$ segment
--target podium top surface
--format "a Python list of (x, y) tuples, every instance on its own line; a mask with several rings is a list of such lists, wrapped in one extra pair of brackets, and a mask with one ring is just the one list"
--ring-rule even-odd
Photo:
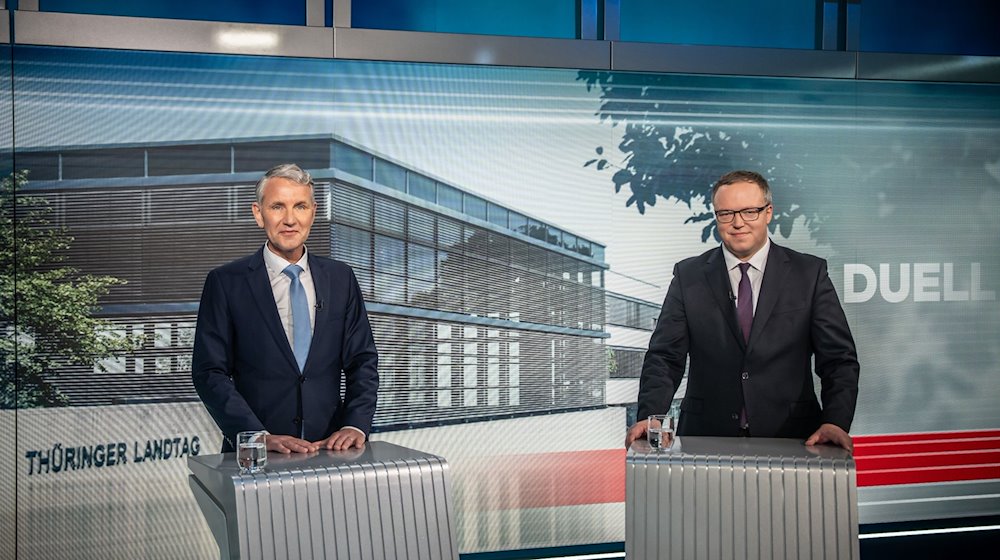
[(626, 461), (630, 463), (665, 463), (704, 459), (708, 458), (763, 457), (782, 459), (817, 461), (853, 461), (851, 453), (842, 448), (829, 445), (806, 446), (801, 439), (717, 437), (697, 436), (679, 436), (674, 438), (671, 447), (653, 450), (645, 439), (636, 440), (628, 451)]
[(380, 464), (391, 464), (418, 461), (444, 463), (443, 459), (438, 456), (385, 442), (370, 442), (366, 443), (364, 449), (354, 449), (343, 451), (322, 450), (314, 453), (300, 453), (284, 454), (269, 452), (267, 466), (262, 474), (240, 474), (235, 453), (228, 453), (188, 457), (188, 466), (194, 476), (205, 483), (218, 483), (220, 479), (231, 479), (250, 478), (263, 475), (314, 471), (319, 470), (334, 470)]

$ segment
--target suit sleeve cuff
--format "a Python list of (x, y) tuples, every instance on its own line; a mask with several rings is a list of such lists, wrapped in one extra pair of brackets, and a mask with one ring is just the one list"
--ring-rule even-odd
[(343, 426), (342, 430), (343, 429), (348, 429), (356, 431), (366, 438), (367, 438), (367, 434), (362, 430), (356, 427), (352, 426)]

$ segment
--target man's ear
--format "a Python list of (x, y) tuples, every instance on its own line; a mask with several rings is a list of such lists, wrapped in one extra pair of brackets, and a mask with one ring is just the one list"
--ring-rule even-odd
[(257, 202), (252, 202), (252, 212), (255, 220), (259, 228), (264, 228), (263, 219), (260, 206)]

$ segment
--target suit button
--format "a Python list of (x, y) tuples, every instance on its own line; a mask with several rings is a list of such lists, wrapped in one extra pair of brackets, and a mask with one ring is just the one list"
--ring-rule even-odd
[(300, 374), (298, 377), (298, 380), (300, 384), (303, 384), (305, 382), (306, 378), (305, 376)]
[(294, 418), (293, 419), (293, 423), (297, 425), (301, 424), (302, 420), (300, 417), (296, 417)]
[(731, 415), (731, 419), (735, 421), (737, 421), (739, 420), (739, 416), (736, 412)]
[(749, 376), (749, 373), (745, 371), (741, 373), (742, 380), (748, 380)]

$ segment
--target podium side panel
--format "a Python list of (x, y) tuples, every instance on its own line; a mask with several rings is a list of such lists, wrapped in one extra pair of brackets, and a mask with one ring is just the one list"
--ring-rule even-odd
[(412, 461), (406, 461), (400, 475), (399, 480), (401, 496), (400, 509), (403, 522), (402, 537), (405, 542), (404, 550), (407, 558), (416, 557), (419, 549), (415, 523), (416, 513), (414, 495), (418, 488), (413, 481), (413, 472), (416, 466)]
[(308, 524), (308, 531), (311, 536), (310, 549), (311, 558), (318, 560), (324, 560), (328, 557), (325, 552), (325, 540), (324, 527), (320, 505), (324, 499), (320, 489), (317, 473), (314, 471), (304, 475), (304, 483), (302, 487), (305, 495)]
[(856, 558), (853, 551), (857, 547), (858, 535), (858, 529), (856, 523), (856, 513), (852, 515), (852, 504), (856, 512), (856, 501), (851, 502), (851, 481), (855, 475), (852, 461), (836, 461), (833, 466), (834, 476), (835, 503), (831, 504), (836, 513), (837, 541), (837, 558)]
[[(246, 519), (251, 514), (249, 500), (249, 493), (246, 485), (242, 480), (234, 481), (234, 490), (235, 494), (234, 499), (236, 512), (235, 520), (227, 519), (227, 525), (232, 533), (237, 537), (237, 546), (235, 552), (235, 557), (245, 559), (251, 558), (249, 551), (250, 549), (250, 536), (246, 530)], [(256, 500), (254, 496), (253, 510), (253, 514), (256, 514)], [(230, 543), (233, 537), (231, 534)], [(255, 534), (254, 538), (259, 538)]]
[(277, 558), (279, 554), (286, 555), (288, 548), (285, 530), (284, 497), (280, 476), (275, 474), (267, 474), (258, 481), (258, 494), (262, 501), (268, 504), (267, 516), (263, 516), (259, 519), (260, 524), (257, 529), (262, 533), (262, 555), (267, 558)]
[(779, 458), (773, 458), (769, 461), (771, 501), (770, 505), (771, 535), (769, 557), (775, 559), (785, 558), (785, 521), (786, 499), (784, 489), (784, 481), (785, 473), (783, 460)]
[(759, 482), (761, 475), (757, 458), (747, 458), (746, 483), (746, 504), (747, 528), (746, 551), (748, 560), (755, 560), (759, 558), (760, 547), (761, 523), (759, 514), (760, 508)]
[[(273, 525), (276, 538), (276, 550), (281, 550), (290, 557), (302, 558), (297, 523), (297, 513), (295, 499), (295, 482), (293, 473), (283, 472), (271, 479), (274, 483), (274, 491), (278, 493), (278, 501), (281, 505), (281, 515), (276, 517)], [(278, 545), (283, 540), (283, 546)]]
[(248, 515), (245, 526), (243, 530), (252, 531), (257, 537), (255, 546), (251, 536), (250, 558), (262, 560), (273, 555), (273, 536), (260, 530), (262, 520), (266, 519), (269, 524), (271, 514), (270, 497), (267, 493), (266, 475), (253, 475), (251, 483), (246, 486), (254, 498), (256, 506), (252, 516)]
[(651, 503), (652, 489), (656, 487), (656, 465), (644, 461), (637, 466), (635, 484), (636, 497), (635, 534), (634, 544), (635, 546), (635, 558), (656, 558), (656, 542), (651, 545), (649, 541), (652, 536), (649, 532), (650, 525), (655, 523), (656, 505)]
[[(308, 478), (299, 471), (292, 474), (292, 501), (294, 516), (290, 534), (294, 534), (298, 542), (298, 550), (300, 557), (304, 560), (313, 560), (312, 544), (315, 539), (311, 529), (309, 510), (310, 497), (307, 492)], [(319, 538), (319, 533), (314, 535)]]
[(351, 468), (342, 468), (340, 472), (340, 488), (343, 498), (343, 510), (339, 512), (341, 516), (344, 532), (338, 535), (336, 540), (344, 545), (344, 552), (341, 556), (339, 548), (337, 557), (349, 560), (362, 558), (363, 554), (361, 547), (361, 531), (362, 523), (357, 515), (358, 491), (357, 473)]
[(733, 496), (732, 512), (734, 524), (733, 543), (734, 558), (738, 560), (747, 560), (747, 549), (746, 545), (748, 532), (750, 531), (749, 520), (747, 514), (748, 509), (747, 500), (747, 482), (749, 478), (748, 474), (747, 461), (745, 457), (734, 457)]
[(687, 465), (681, 461), (676, 460), (662, 467), (661, 474), (663, 481), (662, 487), (669, 488), (671, 514), (670, 518), (669, 547), (670, 553), (668, 558), (677, 559), (683, 558), (685, 541), (686, 518), (685, 511), (685, 472)]
[[(665, 525), (677, 523), (684, 525), (683, 509), (677, 505), (683, 503), (682, 495), (672, 493), (671, 476), (683, 472), (673, 460), (666, 461), (652, 461), (646, 465), (645, 478), (646, 485), (644, 499), (647, 503), (647, 515), (642, 524), (645, 537), (644, 542), (646, 558), (673, 558), (672, 549), (677, 544), (683, 544), (683, 533), (676, 534), (676, 541), (673, 535), (665, 529)], [(683, 488), (683, 481), (679, 488)], [(666, 493), (666, 500), (662, 497)]]
[(683, 466), (682, 476), (683, 502), (685, 515), (683, 524), (684, 526), (682, 552), (678, 558), (693, 558), (696, 550), (697, 529), (696, 525), (697, 521), (697, 516), (695, 515), (696, 485), (696, 466), (686, 462)]
[(340, 560), (346, 558), (341, 551), (342, 542), (334, 538), (340, 531), (339, 526), (344, 518), (343, 511), (343, 493), (339, 485), (340, 476), (334, 477), (325, 469), (317, 469), (316, 474), (317, 491), (319, 498), (320, 521), (322, 533), (324, 560)]
[(643, 466), (643, 479), (641, 484), (644, 509), (642, 519), (638, 528), (638, 558), (658, 558), (658, 543), (657, 528), (660, 517), (660, 499), (657, 493), (658, 484), (661, 477), (661, 472), (664, 467), (656, 463), (650, 463)]
[(389, 474), (390, 467), (385, 462), (374, 462), (365, 468), (368, 499), (368, 509), (367, 513), (371, 530), (370, 546), (372, 550), (372, 557), (376, 560), (380, 560), (397, 557), (394, 552), (390, 555), (390, 551), (394, 548), (392, 541), (392, 524), (391, 519), (388, 515), (390, 511), (387, 504), (387, 484), (386, 479)]
[(735, 471), (732, 457), (721, 457), (719, 468), (720, 472), (719, 483), (719, 557), (723, 560), (734, 560), (734, 510), (735, 501), (733, 481)]
[(793, 560), (797, 559), (798, 541), (798, 509), (799, 500), (797, 482), (797, 465), (795, 459), (782, 459), (782, 483), (785, 501), (784, 506), (783, 532), (784, 534), (783, 553), (781, 557), (787, 560)]
[(856, 464), (852, 459), (849, 463), (848, 485), (847, 489), (848, 495), (848, 507), (851, 536), (851, 560), (860, 560), (859, 523), (858, 498), (856, 472)]
[(824, 528), (823, 518), (822, 489), (822, 471), (820, 465), (814, 463), (810, 466), (809, 475), (809, 485), (810, 505), (808, 516), (810, 527), (810, 554), (806, 557), (813, 558), (824, 558), (823, 540), (824, 538), (823, 532)]
[(837, 556), (838, 542), (838, 531), (836, 511), (836, 465), (831, 461), (823, 461), (822, 467), (823, 477), (823, 492), (822, 496), (824, 535), (823, 545), (825, 558), (841, 558)]
[(388, 504), (385, 515), (389, 516), (390, 537), (392, 541), (392, 549), (399, 558), (407, 558), (405, 532), (406, 522), (401, 491), (401, 478), (408, 475), (408, 467), (404, 461), (393, 465), (393, 471), (387, 476), (386, 487), (386, 493)]
[(810, 468), (808, 462), (803, 459), (796, 460), (797, 467), (795, 477), (798, 516), (796, 520), (797, 549), (795, 558), (808, 558), (811, 550), (810, 491)]
[(707, 557), (714, 560), (720, 558), (722, 521), (721, 520), (722, 488), (719, 462), (717, 458), (711, 458), (707, 467), (708, 501), (706, 505), (708, 512), (709, 536), (707, 544)]
[(372, 516), (372, 503), (376, 500), (374, 484), (372, 480), (372, 466), (368, 465), (357, 465), (351, 468), (354, 474), (354, 496), (356, 500), (353, 513), (358, 519), (358, 535), (357, 548), (360, 553), (355, 557), (364, 560), (376, 560), (374, 543), (377, 535), (380, 542), (382, 537), (377, 526), (378, 518)]
[(694, 473), (695, 494), (694, 521), (695, 528), (694, 547), (690, 552), (694, 554), (690, 557), (700, 560), (707, 560), (707, 544), (709, 539), (708, 502), (710, 497), (707, 468), (707, 460), (704, 456), (695, 458)]
[(773, 492), (771, 482), (771, 466), (769, 457), (760, 457), (758, 461), (758, 517), (760, 526), (759, 547), (759, 558), (766, 560), (772, 559), (772, 536), (773, 532), (772, 509), (772, 500)]

